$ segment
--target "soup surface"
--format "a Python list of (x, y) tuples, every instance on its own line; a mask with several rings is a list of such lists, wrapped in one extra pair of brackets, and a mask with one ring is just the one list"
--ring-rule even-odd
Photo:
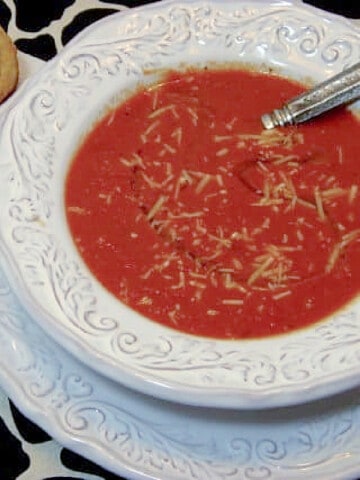
[(282, 333), (308, 325), (333, 313), (359, 294), (360, 280), (359, 123), (351, 113), (341, 109), (310, 124), (267, 131), (262, 130), (260, 117), (303, 90), (301, 86), (284, 78), (243, 70), (229, 70), (170, 72), (162, 82), (137, 93), (103, 118), (86, 138), (76, 154), (68, 173), (65, 195), (68, 223), (79, 252), (97, 279), (121, 301), (151, 319), (176, 329), (198, 335), (222, 338), (247, 338)]

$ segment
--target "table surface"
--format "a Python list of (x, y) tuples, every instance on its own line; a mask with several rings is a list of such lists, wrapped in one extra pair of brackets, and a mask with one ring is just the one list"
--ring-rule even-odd
[[(24, 417), (0, 388), (0, 480), (40, 480), (51, 479), (116, 480), (122, 479), (63, 447), (53, 440), (42, 430)], [(153, 0), (60, 0), (44, 2), (40, 0), (0, 0), (0, 23), (9, 33), (20, 51), (45, 61), (53, 57), (75, 35), (85, 27), (95, 21), (116, 11), (148, 3)], [(360, 19), (360, 2), (352, 0), (308, 0), (305, 2), (354, 19)]]

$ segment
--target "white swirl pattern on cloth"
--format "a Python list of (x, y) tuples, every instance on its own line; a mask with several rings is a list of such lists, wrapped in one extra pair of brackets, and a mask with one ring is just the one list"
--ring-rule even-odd
[[(16, 5), (14, 0), (7, 0), (6, 3), (11, 12), (11, 18), (7, 29), (8, 33), (14, 42), (20, 39), (32, 39), (36, 36), (49, 34), (53, 38), (57, 53), (63, 48), (64, 44), (62, 37), (64, 29), (69, 26), (80, 13), (90, 10), (99, 9), (103, 10), (108, 8), (109, 14), (114, 10), (121, 11), (129, 7), (111, 1), (105, 3), (99, 0), (77, 0), (71, 5), (65, 9), (61, 17), (50, 21), (49, 25), (45, 26), (35, 33), (31, 31), (27, 32), (20, 28), (19, 27), (16, 21)], [(138, 1), (139, 5), (144, 2)]]

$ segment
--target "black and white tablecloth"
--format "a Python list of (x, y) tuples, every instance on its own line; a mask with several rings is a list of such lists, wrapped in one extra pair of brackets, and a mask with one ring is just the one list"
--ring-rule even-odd
[[(20, 51), (41, 60), (46, 61), (55, 56), (74, 35), (93, 22), (117, 11), (152, 2), (151, 0), (0, 0), (0, 23), (8, 32)], [(74, 453), (62, 447), (38, 427), (24, 417), (0, 388), (0, 480), (42, 480), (49, 479), (115, 480), (120, 478)], [(353, 18), (360, 18), (360, 0), (308, 0), (307, 2), (327, 10)]]

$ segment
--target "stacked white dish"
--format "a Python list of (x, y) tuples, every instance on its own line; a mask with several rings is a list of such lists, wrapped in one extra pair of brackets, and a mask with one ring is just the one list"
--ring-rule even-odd
[(358, 386), (360, 309), (356, 302), (341, 313), (310, 328), (282, 336), (250, 341), (221, 341), (188, 336), (150, 322), (122, 306), (93, 279), (79, 257), (66, 226), (63, 199), (64, 180), (68, 163), (82, 133), (119, 91), (141, 83), (144, 69), (172, 68), (182, 63), (195, 64), (211, 61), (239, 61), (272, 66), (298, 78), (309, 77), (319, 81), (358, 60), (359, 31), (348, 22), (293, 2), (188, 1), (167, 1), (113, 16), (89, 28), (19, 90), (2, 116), (1, 151), (1, 298), (3, 314), (0, 323), (2, 384), (25, 412), (64, 444), (116, 472), (132, 478), (289, 478), (338, 478), (350, 478), (360, 473), (357, 455), (360, 445), (358, 391), (342, 392)]

